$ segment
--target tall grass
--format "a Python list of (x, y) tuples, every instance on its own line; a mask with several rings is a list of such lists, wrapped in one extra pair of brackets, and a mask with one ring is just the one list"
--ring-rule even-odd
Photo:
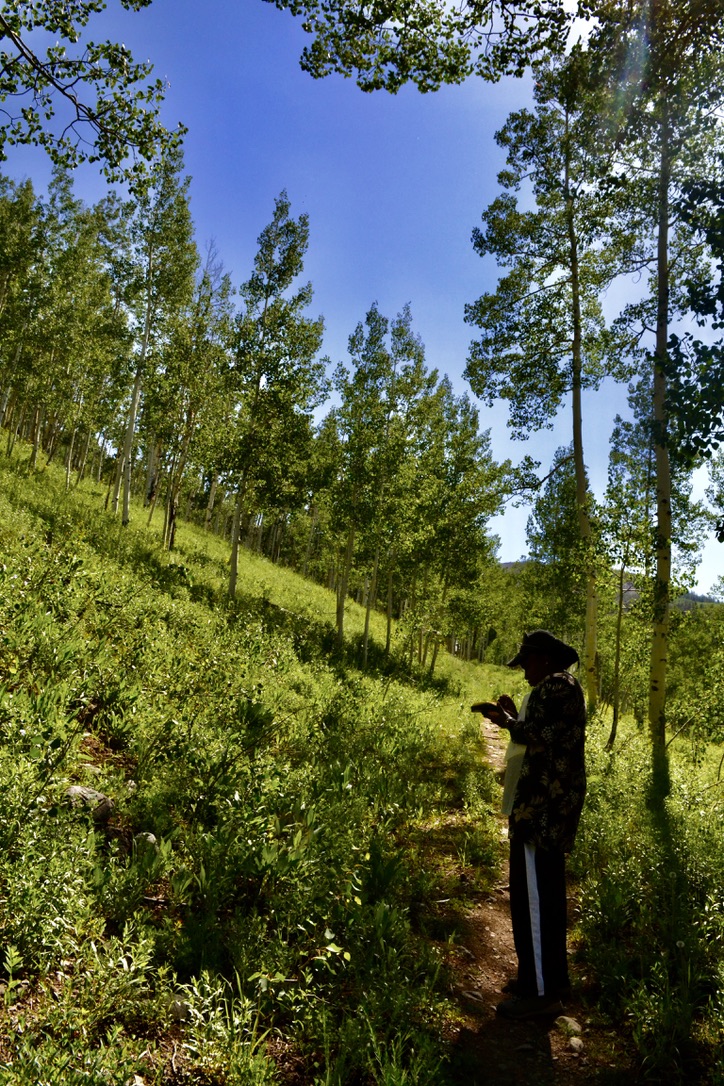
[[(235, 602), (225, 600), (226, 550), (219, 541), (187, 527), (173, 556), (161, 552), (145, 526), (123, 529), (103, 511), (93, 487), (68, 494), (52, 471), (28, 479), (6, 463), (0, 470), (0, 731), (0, 784), (5, 798), (0, 816), (0, 957), (6, 977), (0, 1081), (126, 1083), (136, 1075), (158, 1082), (259, 1083), (282, 1081), (289, 1066), (307, 1082), (424, 1083), (439, 1081), (444, 987), (440, 980), (443, 943), (454, 933), (449, 918), (433, 917), (446, 867), (424, 842), (430, 827), (454, 810), (447, 845), (476, 860), (490, 878), (497, 859), (497, 831), (490, 812), (491, 782), (468, 708), (472, 692), (452, 673), (431, 685), (399, 663), (365, 674), (354, 668), (354, 655), (335, 656), (332, 596), (261, 559), (247, 555)], [(91, 787), (114, 801), (109, 821), (66, 799), (71, 783)], [(363, 612), (350, 604), (349, 634), (362, 631)], [(371, 632), (385, 641), (382, 621)]]
[(590, 993), (599, 1011), (627, 1026), (644, 1078), (651, 1081), (714, 1083), (724, 1082), (724, 795), (713, 758), (701, 760), (699, 745), (691, 749), (684, 741), (675, 742), (670, 751), (671, 793), (663, 800), (654, 793), (647, 737), (632, 726), (624, 730), (614, 754), (605, 751), (605, 736), (593, 730), (588, 749), (590, 781), (585, 815), (573, 862), (581, 884), (578, 923), (584, 967), (594, 982)]

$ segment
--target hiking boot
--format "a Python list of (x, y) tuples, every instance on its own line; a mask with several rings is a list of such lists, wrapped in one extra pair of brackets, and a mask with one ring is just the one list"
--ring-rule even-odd
[(563, 1008), (560, 999), (556, 996), (515, 997), (515, 996), (498, 1004), (496, 1008), (496, 1014), (503, 1017), (514, 1020), (520, 1020), (538, 1016), (546, 1016), (562, 1014)]

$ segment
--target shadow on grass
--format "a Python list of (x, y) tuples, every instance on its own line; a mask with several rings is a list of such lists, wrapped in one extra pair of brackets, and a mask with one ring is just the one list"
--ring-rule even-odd
[(430, 691), (443, 695), (454, 693), (453, 685), (447, 677), (422, 673), (398, 652), (387, 653), (382, 646), (370, 639), (367, 646), (367, 666), (363, 670), (364, 636), (360, 633), (346, 639), (342, 648), (338, 645), (335, 627), (329, 622), (290, 610), (262, 596), (238, 593), (236, 599), (232, 601), (225, 597), (216, 597), (216, 602), (225, 605), (232, 621), (251, 619), (261, 622), (265, 629), (288, 637), (298, 658), (305, 663), (322, 659), (344, 676), (351, 671), (362, 671), (374, 678), (391, 680), (412, 686), (417, 690)]

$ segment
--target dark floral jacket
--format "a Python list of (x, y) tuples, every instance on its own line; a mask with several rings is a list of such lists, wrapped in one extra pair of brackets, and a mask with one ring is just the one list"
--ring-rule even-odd
[(515, 742), (527, 745), (509, 823), (510, 840), (528, 842), (542, 848), (570, 851), (573, 846), (586, 792), (586, 777), (584, 756), (586, 713), (583, 692), (578, 681), (566, 671), (548, 676), (533, 688), (529, 697), (524, 720), (511, 727), (511, 737)]

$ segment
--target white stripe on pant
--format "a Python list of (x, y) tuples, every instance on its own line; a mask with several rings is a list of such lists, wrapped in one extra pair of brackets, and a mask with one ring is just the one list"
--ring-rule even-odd
[(524, 846), (528, 893), (528, 902), (535, 969), (537, 990), (538, 996), (544, 996), (544, 990), (540, 905), (535, 858), (536, 846), (527, 842)]

